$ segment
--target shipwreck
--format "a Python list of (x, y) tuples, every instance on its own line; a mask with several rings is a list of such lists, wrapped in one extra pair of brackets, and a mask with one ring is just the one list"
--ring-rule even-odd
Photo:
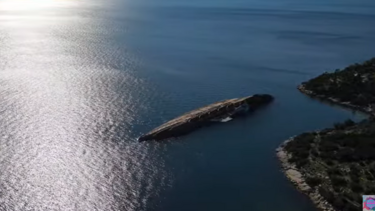
[(245, 115), (254, 111), (258, 108), (268, 104), (274, 100), (273, 96), (266, 94), (256, 94), (248, 97), (231, 99), (218, 102), (203, 107), (184, 114), (174, 119), (169, 121), (162, 125), (154, 129), (148, 133), (139, 137), (138, 141), (157, 140), (162, 140), (180, 136), (185, 135), (199, 128), (220, 122), (224, 122), (229, 121), (236, 117)]

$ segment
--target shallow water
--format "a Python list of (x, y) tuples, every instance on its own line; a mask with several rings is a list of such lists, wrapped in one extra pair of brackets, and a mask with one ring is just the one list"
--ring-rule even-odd
[[(369, 0), (353, 1), (320, 0), (315, 2), (298, 0), (266, 1), (212, 1), (171, 1), (69, 0), (0, 0), (0, 210), (172, 210), (244, 210), (261, 211), (275, 205), (279, 211), (315, 210), (308, 199), (296, 191), (280, 171), (274, 150), (285, 139), (301, 132), (323, 128), (350, 117), (358, 120), (364, 117), (342, 108), (326, 105), (300, 94), (295, 88), (299, 83), (324, 72), (365, 60), (375, 55), (373, 36), (375, 32), (375, 3)], [(269, 93), (276, 97), (275, 102), (245, 119), (240, 119), (201, 130), (184, 137), (171, 141), (137, 143), (137, 137), (170, 119), (190, 110), (219, 100), (250, 95), (256, 93)]]

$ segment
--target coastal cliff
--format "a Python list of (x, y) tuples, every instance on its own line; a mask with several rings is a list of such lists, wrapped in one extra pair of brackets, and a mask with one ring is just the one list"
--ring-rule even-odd
[(336, 211), (353, 211), (361, 209), (362, 195), (370, 195), (375, 193), (375, 119), (374, 115), (375, 101), (375, 58), (360, 64), (352, 65), (342, 70), (337, 70), (333, 73), (325, 73), (298, 86), (299, 90), (306, 95), (365, 112), (369, 114), (370, 118), (358, 123), (348, 120), (343, 123), (337, 123), (331, 128), (302, 134), (291, 138), (283, 143), (277, 150), (277, 156), (281, 163), (283, 171), (291, 182), (302, 192), (306, 194), (316, 205), (319, 210)]

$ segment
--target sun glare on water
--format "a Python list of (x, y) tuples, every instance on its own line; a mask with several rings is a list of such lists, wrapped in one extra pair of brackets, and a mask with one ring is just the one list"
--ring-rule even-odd
[(19, 11), (36, 10), (48, 8), (61, 5), (62, 4), (66, 3), (70, 0), (0, 0), (0, 10), (11, 11)]

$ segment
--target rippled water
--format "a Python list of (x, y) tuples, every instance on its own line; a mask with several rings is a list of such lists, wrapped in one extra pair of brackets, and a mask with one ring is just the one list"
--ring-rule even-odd
[[(313, 210), (311, 203), (294, 189), (279, 171), (278, 163), (274, 156), (274, 149), (285, 139), (303, 131), (322, 128), (349, 117), (357, 119), (364, 117), (341, 108), (334, 108), (309, 99), (295, 90), (297, 84), (320, 73), (365, 60), (375, 55), (374, 41), (375, 5), (372, 1), (306, 1), (289, 0), (275, 1), (212, 1), (179, 1), (61, 0), (0, 0), (0, 210), (205, 210), (264, 210), (276, 207), (284, 211)], [(139, 135), (182, 113), (218, 100), (248, 95), (261, 92), (276, 95), (275, 103), (247, 118), (208, 128), (173, 141), (137, 143), (136, 139)]]

